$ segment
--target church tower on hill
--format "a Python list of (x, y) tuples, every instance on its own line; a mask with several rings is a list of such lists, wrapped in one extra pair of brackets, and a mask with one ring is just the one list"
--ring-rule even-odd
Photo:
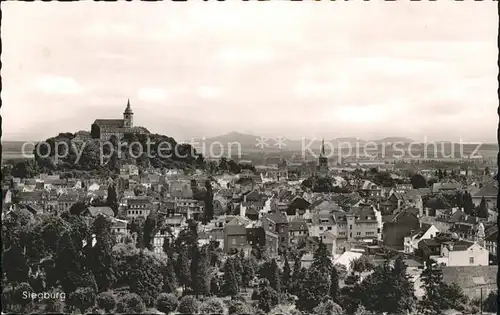
[(131, 110), (130, 100), (128, 99), (127, 105), (125, 110), (123, 114), (124, 123), (124, 127), (127, 128), (132, 128), (133, 126), (133, 114), (134, 116), (132, 109)]
[(324, 140), (323, 138), (322, 142), (320, 154), (318, 160), (318, 172), (320, 176), (327, 176), (328, 174), (329, 169), (328, 166), (328, 159), (325, 153), (325, 149)]

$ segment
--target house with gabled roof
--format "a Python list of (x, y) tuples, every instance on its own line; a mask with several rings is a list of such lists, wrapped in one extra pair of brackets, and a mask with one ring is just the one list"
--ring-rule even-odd
[(496, 207), (498, 191), (498, 187), (496, 183), (491, 183), (487, 184), (476, 192), (471, 196), (473, 202), (476, 207), (480, 205), (482, 198), (484, 198), (489, 207)]
[(309, 237), (309, 231), (308, 226), (305, 219), (301, 218), (293, 218), (289, 223), (288, 229), (289, 233), (289, 239), (291, 244), (296, 244), (300, 243), (301, 240), (304, 240)]
[(423, 240), (429, 239), (433, 239), (440, 231), (433, 225), (422, 224), (420, 228), (411, 232), (412, 233), (404, 238), (404, 252), (408, 254), (413, 254), (418, 248), (419, 243)]
[(274, 212), (267, 214), (263, 215), (262, 220), (264, 230), (269, 231), (279, 236), (279, 248), (286, 248), (289, 243), (289, 225), (287, 217), (285, 212)]
[(439, 256), (431, 256), (430, 258), (440, 264), (443, 264), (447, 266), (489, 266), (489, 252), (483, 247), (477, 243), (463, 240), (453, 240), (451, 241), (441, 243), (441, 251)]
[(247, 218), (236, 216), (224, 226), (224, 252), (229, 253), (236, 250), (240, 250), (247, 246), (248, 246), (247, 237), (247, 232), (246, 227), (250, 222)]

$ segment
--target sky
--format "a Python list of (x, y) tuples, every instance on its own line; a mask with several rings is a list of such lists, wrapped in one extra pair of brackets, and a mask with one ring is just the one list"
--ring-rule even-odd
[(195, 137), (210, 137), (235, 131), (257, 135), (294, 138), (311, 137), (357, 137), (367, 140), (398, 136), (415, 139), (479, 141), (496, 142), (497, 116), (497, 45), (498, 15), (495, 1), (463, 1), (411, 2), (407, 1), (293, 2), (280, 1), (258, 2), (123, 2), (119, 3), (71, 2), (10, 2), (3, 2), (2, 39), (2, 94), (3, 140), (42, 140), (61, 133), (88, 130), (96, 118), (121, 118), (129, 98), (135, 114), (135, 123), (154, 132), (185, 140)]

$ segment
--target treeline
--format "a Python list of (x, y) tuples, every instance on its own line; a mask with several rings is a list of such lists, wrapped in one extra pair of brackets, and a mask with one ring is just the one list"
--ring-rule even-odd
[(456, 207), (463, 209), (464, 213), (468, 215), (483, 218), (488, 218), (488, 205), (484, 197), (482, 197), (479, 205), (477, 207), (473, 202), (472, 197), (470, 193), (466, 191), (456, 191), (458, 192), (449, 194), (444, 193), (429, 195), (423, 197), (423, 204), (425, 208), (430, 208), (434, 213), (436, 209), (447, 209), (451, 208)]
[(74, 141), (76, 136), (71, 133), (62, 133), (57, 136), (48, 139), (44, 142), (36, 145), (33, 153), (36, 159), (19, 161), (10, 169), (4, 168), (12, 176), (22, 178), (31, 178), (41, 173), (55, 174), (53, 173), (70, 174), (66, 177), (76, 177), (78, 172), (90, 172), (96, 175), (108, 175), (118, 173), (122, 161), (132, 162), (142, 169), (151, 167), (161, 169), (181, 169), (189, 173), (197, 169), (204, 169), (213, 173), (229, 172), (234, 174), (241, 173), (244, 169), (256, 173), (254, 165), (239, 163), (231, 159), (221, 158), (219, 162), (206, 161), (202, 154), (196, 152), (190, 144), (178, 143), (173, 138), (156, 134), (126, 134), (119, 144), (117, 137), (111, 137), (109, 144), (104, 144), (98, 139), (89, 139)]
[[(95, 218), (83, 216), (76, 211), (70, 211), (57, 216), (44, 215), (35, 217), (27, 210), (17, 210), (5, 219), (2, 227), (3, 275), (2, 308), (4, 312), (31, 313), (71, 313), (76, 311), (98, 313), (151, 313), (157, 310), (167, 313), (171, 312), (211, 314), (379, 314), (383, 312), (398, 314), (413, 312), (436, 315), (447, 309), (475, 311), (458, 286), (444, 284), (440, 267), (428, 264), (421, 277), (426, 295), (420, 302), (415, 297), (413, 283), (407, 274), (407, 266), (401, 257), (377, 267), (372, 263), (363, 259), (355, 261), (350, 275), (333, 264), (326, 245), (319, 242), (310, 267), (302, 266), (302, 256), (290, 249), (281, 261), (268, 258), (265, 248), (256, 249), (261, 255), (237, 253), (226, 256), (215, 241), (199, 246), (196, 221), (192, 223), (175, 238), (167, 232), (161, 251), (153, 247), (156, 232), (160, 229), (167, 229), (159, 218), (152, 214), (145, 220), (132, 220), (128, 227), (130, 234), (119, 244), (110, 220), (102, 215)], [(57, 298), (39, 300), (25, 299), (22, 292), (35, 293), (47, 292), (53, 297), (65, 293), (65, 301)]]

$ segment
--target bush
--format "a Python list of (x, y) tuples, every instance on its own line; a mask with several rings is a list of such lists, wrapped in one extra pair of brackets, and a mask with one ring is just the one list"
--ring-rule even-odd
[(138, 314), (143, 313), (146, 311), (146, 307), (143, 301), (139, 295), (132, 293), (130, 293), (125, 296), (118, 301), (116, 309), (117, 313), (127, 313)]
[(158, 298), (156, 302), (156, 307), (159, 311), (167, 314), (176, 310), (179, 304), (179, 302), (177, 298), (174, 294), (171, 294), (161, 293)]
[(116, 304), (116, 300), (114, 296), (111, 292), (104, 292), (99, 294), (96, 301), (97, 301), (97, 306), (101, 309), (102, 309), (107, 313), (109, 313), (115, 308)]
[(24, 294), (31, 294), (33, 291), (31, 287), (28, 283), (24, 282), (18, 285), (13, 292), (12, 301), (14, 304), (19, 305), (23, 308), (30, 304), (32, 302), (31, 298), (25, 298)]
[(64, 312), (65, 304), (65, 300), (59, 297), (63, 294), (63, 292), (59, 290), (54, 290), (48, 294), (50, 294), (50, 296), (58, 297), (60, 298), (53, 298), (52, 298), (44, 300), (43, 314), (44, 313), (49, 314), (62, 313)]
[(246, 303), (241, 301), (230, 301), (228, 307), (229, 315), (238, 315), (249, 314), (253, 314), (255, 313), (253, 309)]
[(225, 306), (221, 299), (214, 297), (210, 298), (201, 304), (200, 309), (200, 313), (205, 314), (225, 314)]
[(178, 311), (179, 313), (188, 314), (195, 314), (199, 313), (200, 304), (198, 300), (193, 296), (191, 295), (187, 295), (182, 298), (179, 304)]
[(79, 288), (74, 292), (71, 293), (68, 298), (68, 304), (80, 310), (82, 314), (88, 309), (94, 306), (96, 299), (96, 294), (93, 288), (85, 287), (83, 288)]
[(343, 311), (341, 307), (337, 304), (330, 300), (327, 301), (322, 303), (317, 306), (313, 311), (314, 314), (323, 315), (342, 315)]

